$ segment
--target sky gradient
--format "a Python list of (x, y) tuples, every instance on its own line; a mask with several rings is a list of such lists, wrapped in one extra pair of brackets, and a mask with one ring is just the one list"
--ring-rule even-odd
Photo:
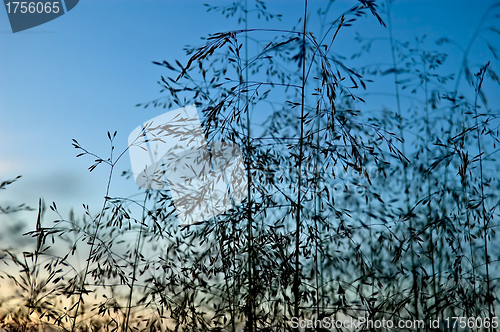
[[(119, 0), (82, 0), (72, 11), (53, 21), (26, 31), (12, 34), (5, 9), (0, 9), (0, 181), (23, 175), (21, 179), (0, 194), (0, 205), (25, 203), (35, 208), (40, 197), (48, 203), (55, 201), (63, 214), (73, 207), (80, 216), (82, 203), (89, 204), (93, 210), (98, 211), (105, 191), (108, 168), (103, 165), (90, 174), (87, 169), (93, 162), (87, 157), (75, 158), (77, 152), (72, 146), (71, 141), (74, 137), (88, 150), (104, 157), (108, 157), (109, 149), (106, 131), (119, 131), (115, 142), (118, 153), (126, 148), (128, 135), (138, 125), (166, 111), (161, 108), (140, 109), (134, 105), (160, 97), (157, 81), (164, 72), (163, 68), (153, 65), (151, 61), (188, 61), (183, 49), (186, 44), (202, 45), (200, 38), (212, 33), (240, 28), (235, 18), (226, 19), (219, 13), (206, 11), (203, 1)], [(426, 34), (431, 43), (443, 36), (452, 39), (465, 48), (484, 12), (494, 1), (396, 1), (393, 13), (394, 34), (397, 39), (413, 41), (415, 37)], [(303, 1), (275, 1), (267, 1), (269, 12), (283, 14), (283, 20), (267, 22), (250, 18), (249, 27), (292, 28), (303, 11)], [(364, 37), (387, 37), (387, 32), (372, 16), (361, 19), (344, 34), (340, 33), (338, 42), (339, 52), (348, 56), (360, 47), (352, 39), (355, 31), (360, 31)], [(111, 192), (114, 196), (129, 196), (140, 192), (132, 179), (126, 180), (119, 176), (122, 170), (131, 169), (127, 153), (118, 165)], [(0, 216), (0, 227), (11, 227), (22, 220), (30, 230), (34, 224), (35, 213)], [(367, 100), (367, 110), (395, 106), (373, 97)], [(372, 51), (373, 61), (389, 61), (386, 44), (383, 51), (375, 47)], [(492, 59), (491, 55), (472, 48), (471, 54), (479, 63)], [(314, 10), (323, 1), (311, 0), (310, 25), (316, 24)], [(338, 1), (338, 14), (356, 1)], [(450, 57), (447, 66), (457, 68), (461, 57)], [(392, 86), (368, 86), (369, 91), (392, 90)], [(209, 3), (225, 5), (232, 1), (216, 1)], [(498, 69), (498, 60), (491, 66)], [(498, 39), (490, 41), (494, 45), (498, 44)], [(46, 216), (52, 220), (55, 216)]]

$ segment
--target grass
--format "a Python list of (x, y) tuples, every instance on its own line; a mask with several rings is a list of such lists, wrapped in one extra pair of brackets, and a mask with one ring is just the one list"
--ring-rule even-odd
[[(94, 160), (89, 168), (109, 167), (109, 178), (101, 207), (96, 214), (86, 205), (81, 218), (60, 216), (55, 202), (48, 207), (58, 217), (53, 223), (44, 222), (45, 205), (41, 199), (34, 230), (25, 234), (37, 240), (33, 250), (3, 249), (1, 259), (11, 267), (2, 271), (2, 279), (17, 293), (1, 302), (2, 328), (8, 331), (246, 331), (299, 330), (290, 324), (292, 318), (359, 317), (392, 320), (428, 320), (456, 317), (480, 317), (493, 322), (498, 304), (499, 249), (495, 232), (498, 225), (498, 181), (495, 158), (498, 148), (498, 113), (488, 105), (484, 87), (497, 90), (499, 81), (492, 65), (469, 66), (470, 45), (484, 33), (478, 29), (467, 48), (456, 76), (442, 71), (447, 56), (422, 37), (411, 43), (394, 39), (390, 0), (379, 8), (373, 1), (361, 1), (343, 13), (336, 13), (332, 2), (316, 14), (322, 26), (317, 32), (310, 23), (314, 14), (305, 0), (299, 28), (286, 30), (248, 29), (248, 23), (254, 12), (266, 19), (276, 19), (260, 1), (250, 6), (245, 0), (226, 7), (207, 7), (223, 14), (238, 17), (246, 28), (210, 35), (202, 47), (187, 49), (188, 63), (154, 62), (168, 72), (160, 80), (164, 96), (139, 106), (172, 107), (196, 104), (203, 114), (205, 135), (208, 141), (230, 141), (240, 145), (246, 166), (247, 200), (222, 215), (190, 225), (178, 226), (171, 194), (164, 190), (145, 190), (140, 200), (109, 196), (115, 167), (127, 151), (115, 152), (113, 141), (121, 135), (108, 133), (110, 148), (109, 157), (99, 157), (74, 141), (78, 156)], [(360, 19), (374, 19), (387, 28), (389, 64), (368, 72), (373, 66), (366, 58), (366, 68), (352, 68), (334, 52), (338, 36)], [(394, 93), (387, 102), (397, 107), (376, 117), (368, 116), (362, 95), (386, 75), (393, 77)], [(15, 208), (0, 207), (0, 214), (13, 213), (26, 208), (22, 205)], [(358, 38), (366, 47), (380, 41)], [(460, 87), (459, 81), (464, 77), (471, 86)], [(4, 189), (14, 181), (4, 181), (0, 189)], [(476, 330), (497, 330), (491, 325)]]

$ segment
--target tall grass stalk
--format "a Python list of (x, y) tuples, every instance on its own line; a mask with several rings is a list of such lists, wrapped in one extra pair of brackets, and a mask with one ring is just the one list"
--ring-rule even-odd
[[(252, 176), (251, 172), (252, 166), (252, 161), (251, 157), (252, 153), (251, 128), (250, 115), (250, 103), (248, 95), (249, 89), (245, 87), (245, 93), (244, 108), (246, 116), (246, 122), (247, 162), (247, 216), (248, 250), (248, 311), (248, 322), (247, 326), (249, 332), (253, 332), (255, 327), (255, 300), (256, 294), (254, 290), (255, 262), (253, 231), (252, 202), (252, 192), (251, 188), (252, 184)], [(245, 82), (243, 85), (241, 71), (238, 73), (240, 78), (240, 85), (244, 86), (248, 86), (249, 79), (248, 70), (248, 2), (245, 0), (244, 17), (245, 15), (245, 31), (244, 35), (245, 43), (244, 49), (245, 55), (244, 63), (245, 67)], [(238, 102), (241, 100), (238, 97)]]
[(478, 104), (478, 100), (489, 63), (489, 61), (479, 72), (476, 76), (477, 81), (476, 81), (474, 105), (475, 123), (477, 135), (477, 143), (479, 163), (480, 181), (480, 186), (481, 194), (480, 198), (481, 202), (481, 215), (484, 227), (483, 231), (484, 241), (485, 269), (486, 267), (486, 299), (488, 306), (488, 314), (491, 321), (495, 315), (493, 304), (494, 298), (491, 287), (490, 274), (490, 260), (488, 250), (488, 239), (489, 233), (488, 231), (490, 218), (485, 206), (486, 197), (484, 191), (484, 182), (483, 155), (483, 151), (481, 143), (482, 130), (479, 124)]
[(304, 142), (305, 104), (306, 74), (306, 36), (307, 10), (308, 0), (304, 0), (304, 7), (301, 57), (302, 63), (301, 62), (302, 73), (301, 96), (301, 115), (299, 119), (300, 123), (299, 152), (296, 162), (298, 169), (297, 198), (296, 209), (295, 241), (295, 266), (293, 287), (294, 299), (294, 317), (299, 317), (300, 299), (300, 249), (301, 220), (302, 200), (302, 171)]
[[(402, 153), (406, 156), (405, 138), (404, 131), (404, 118), (401, 107), (400, 86), (400, 82), (398, 74), (398, 63), (396, 60), (396, 47), (393, 32), (393, 27), (391, 11), (393, 2), (395, 0), (386, 0), (386, 5), (389, 37), (394, 78), (396, 105), (398, 121), (399, 136), (402, 141), (401, 148)], [(413, 298), (416, 320), (419, 316), (418, 303), (418, 283), (415, 260), (414, 237), (414, 232), (413, 217), (409, 215), (411, 210), (410, 205), (410, 189), (408, 175), (408, 163), (404, 160), (402, 165), (403, 169), (403, 180), (406, 213), (408, 213), (410, 236), (411, 265)]]
[(132, 276), (129, 293), (127, 301), (126, 314), (123, 327), (123, 331), (126, 332), (129, 330), (129, 325), (133, 299), (133, 295), (134, 287), (137, 275), (137, 270), (141, 256), (140, 251), (143, 246), (141, 241), (143, 236), (143, 231), (146, 219), (146, 205), (149, 195), (150, 195), (149, 190), (146, 190), (144, 199), (142, 207), (142, 216), (140, 226), (139, 233), (136, 240), (136, 244), (134, 250), (134, 261), (132, 269)]
[(94, 252), (94, 248), (101, 224), (102, 219), (104, 215), (109, 198), (110, 187), (114, 169), (117, 163), (127, 150), (124, 151), (113, 161), (113, 153), (114, 149), (113, 140), (116, 136), (116, 130), (112, 136), (108, 131), (108, 136), (110, 143), (110, 158), (107, 160), (102, 159), (94, 154), (81, 147), (79, 143), (75, 140), (73, 140), (73, 145), (74, 147), (83, 151), (79, 156), (87, 154), (97, 158), (94, 164), (88, 169), (91, 171), (95, 169), (99, 164), (104, 163), (110, 166), (110, 168), (105, 193), (103, 205), (97, 217), (97, 221), (95, 223), (95, 230), (90, 238), (89, 245), (89, 253), (86, 262), (85, 268), (81, 277), (81, 282), (78, 291), (78, 299), (75, 305), (74, 314), (72, 318), (71, 332), (75, 332), (77, 319), (81, 306), (84, 302), (83, 295), (86, 291), (85, 286), (90, 266)]

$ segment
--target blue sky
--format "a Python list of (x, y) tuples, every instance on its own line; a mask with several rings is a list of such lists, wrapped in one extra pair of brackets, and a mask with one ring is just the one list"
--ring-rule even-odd
[[(24, 203), (35, 207), (40, 196), (49, 203), (55, 201), (64, 214), (73, 206), (79, 216), (82, 212), (81, 203), (90, 204), (96, 212), (99, 208), (104, 194), (108, 169), (104, 165), (90, 174), (86, 169), (93, 161), (88, 158), (75, 158), (77, 151), (71, 146), (71, 139), (75, 138), (89, 150), (103, 156), (108, 156), (107, 131), (119, 131), (116, 140), (117, 152), (126, 148), (128, 135), (136, 127), (166, 110), (150, 108), (144, 110), (133, 105), (160, 97), (158, 79), (165, 73), (161, 67), (153, 65), (151, 61), (174, 60), (187, 61), (183, 48), (186, 44), (201, 45), (200, 38), (212, 33), (240, 28), (235, 19), (224, 19), (220, 13), (206, 11), (205, 1), (133, 0), (82, 0), (72, 11), (55, 20), (29, 30), (14, 34), (10, 30), (6, 11), (0, 7), (0, 181), (23, 174), (22, 179), (5, 191), (0, 192), (0, 204)], [(421, 1), (395, 1), (393, 22), (397, 39), (410, 40), (419, 35), (426, 34), (431, 42), (443, 36), (452, 38), (465, 47), (483, 13), (494, 1), (480, 1), (425, 0)], [(267, 1), (269, 11), (283, 14), (283, 21), (264, 22), (251, 17), (249, 27), (268, 27), (291, 28), (302, 13), (303, 2), (295, 0)], [(345, 33), (341, 32), (338, 42), (339, 52), (348, 55), (360, 46), (352, 41), (353, 31), (359, 31), (367, 37), (387, 36), (387, 31), (379, 25), (372, 16), (360, 20)], [(133, 179), (126, 181), (118, 176), (121, 171), (131, 168), (127, 153), (119, 164), (112, 188), (112, 195), (128, 196), (138, 192)], [(11, 224), (21, 220), (34, 226), (34, 214), (19, 214), (0, 221)], [(369, 110), (383, 106), (394, 107), (393, 103), (374, 98), (367, 100)], [(373, 49), (373, 60), (389, 61), (386, 45), (384, 51)], [(478, 48), (472, 51), (478, 63), (493, 58)], [(323, 1), (311, 0), (311, 25), (316, 24), (314, 11)], [(357, 2), (345, 0), (335, 5), (339, 11)], [(458, 68), (459, 58), (450, 57), (448, 66)], [(381, 92), (392, 87), (379, 85), (367, 88)], [(232, 1), (216, 1), (209, 3), (224, 5)], [(493, 61), (492, 68), (498, 68), (498, 62)], [(498, 46), (498, 38), (490, 42)]]

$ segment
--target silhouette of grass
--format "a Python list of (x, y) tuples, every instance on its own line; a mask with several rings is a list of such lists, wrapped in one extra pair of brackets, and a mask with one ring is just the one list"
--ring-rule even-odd
[[(228, 6), (210, 6), (206, 8), (238, 19), (246, 28), (210, 35), (201, 47), (187, 48), (188, 62), (153, 62), (168, 72), (160, 80), (164, 96), (137, 106), (169, 108), (194, 104), (202, 110), (204, 134), (208, 142), (234, 142), (242, 148), (247, 183), (247, 200), (218, 216), (179, 227), (171, 194), (166, 190), (144, 190), (139, 198), (110, 197), (113, 173), (127, 150), (116, 153), (113, 141), (121, 136), (108, 131), (109, 157), (100, 157), (73, 140), (79, 156), (93, 159), (89, 170), (109, 166), (109, 178), (99, 212), (84, 204), (82, 218), (61, 216), (54, 202), (48, 207), (58, 218), (49, 226), (44, 220), (46, 205), (40, 199), (35, 229), (25, 234), (37, 241), (32, 249), (2, 249), (0, 257), (6, 267), (1, 269), (2, 285), (15, 291), (0, 302), (1, 328), (7, 331), (249, 331), (334, 330), (324, 326), (302, 329), (291, 325), (292, 319), (356, 318), (425, 321), (424, 331), (449, 330), (444, 319), (454, 317), (481, 318), (482, 330), (493, 331), (498, 299), (499, 248), (496, 238), (499, 179), (496, 162), (499, 116), (488, 104), (484, 86), (497, 89), (500, 82), (492, 64), (469, 65), (471, 45), (484, 33), (499, 34), (494, 28), (485, 32), (478, 28), (465, 52), (456, 76), (442, 71), (447, 55), (439, 47), (452, 41), (442, 39), (431, 47), (425, 36), (410, 42), (396, 40), (391, 15), (392, 1), (379, 2), (360, 0), (339, 16), (332, 1), (316, 14), (321, 27), (317, 32), (312, 23), (311, 3), (305, 0), (298, 29), (248, 29), (253, 13), (265, 19), (275, 19), (262, 1), (238, 1)], [(390, 57), (388, 64), (376, 65), (368, 57), (362, 68), (354, 68), (334, 50), (337, 37), (365, 16), (387, 26), (388, 39), (356, 37), (364, 51), (384, 40)], [(362, 96), (387, 75), (392, 76), (394, 93), (386, 101), (397, 109), (385, 109), (373, 116), (366, 112)], [(489, 8), (484, 21), (497, 22), (499, 4)], [(28, 209), (23, 205), (0, 208), (0, 215)], [(429, 320), (440, 318), (439, 329), (428, 325)], [(362, 325), (363, 330), (380, 331), (385, 329)], [(370, 55), (363, 51), (353, 56), (360, 59)], [(488, 46), (484, 46), (497, 61), (495, 50)], [(471, 86), (461, 87), (459, 81), (465, 79)], [(14, 181), (4, 181), (0, 189), (4, 189)], [(130, 171), (121, 175), (130, 179)]]

